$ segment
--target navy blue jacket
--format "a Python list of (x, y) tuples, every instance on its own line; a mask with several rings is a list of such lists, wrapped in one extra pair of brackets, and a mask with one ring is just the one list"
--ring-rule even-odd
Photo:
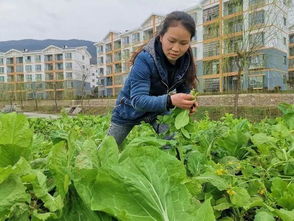
[(119, 124), (124, 124), (135, 125), (140, 123), (141, 121), (150, 122), (155, 119), (157, 115), (165, 113), (169, 111), (167, 107), (167, 95), (172, 91), (176, 90), (177, 93), (188, 93), (191, 91), (185, 82), (185, 76), (188, 70), (191, 58), (187, 52), (182, 56), (180, 67), (177, 69), (172, 84), (168, 84), (168, 73), (159, 57), (156, 56), (155, 47), (156, 38), (152, 38), (149, 42), (137, 56), (126, 81), (117, 99), (115, 107), (112, 114), (112, 122)]

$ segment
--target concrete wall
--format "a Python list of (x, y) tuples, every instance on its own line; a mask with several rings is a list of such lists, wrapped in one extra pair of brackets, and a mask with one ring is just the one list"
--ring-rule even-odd
[[(263, 106), (265, 107), (276, 106), (280, 103), (284, 102), (287, 103), (294, 104), (294, 94), (241, 94), (239, 97), (239, 106)], [(198, 96), (198, 102), (200, 106), (233, 106), (234, 95), (207, 95), (203, 96)], [(84, 100), (83, 106), (96, 107), (113, 107), (115, 103), (115, 99), (93, 99), (89, 100)], [(58, 106), (69, 107), (73, 105), (81, 105), (81, 100), (58, 100), (57, 102)], [(41, 100), (37, 102), (39, 106), (55, 106), (54, 100)], [(25, 106), (35, 106), (34, 99), (29, 101), (24, 101), (23, 104)], [(10, 103), (8, 102), (0, 102), (0, 108)], [(20, 105), (20, 102), (14, 102), (12, 103)]]

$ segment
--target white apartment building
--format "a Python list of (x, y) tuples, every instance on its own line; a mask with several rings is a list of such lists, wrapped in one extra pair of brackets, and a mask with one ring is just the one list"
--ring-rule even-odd
[[(219, 92), (234, 91), (236, 88), (236, 77), (238, 74), (238, 68), (236, 62), (237, 52), (241, 50), (254, 51), (248, 59), (250, 64), (241, 73), (241, 82), (243, 90), (270, 90), (279, 89), (284, 90), (288, 88), (287, 79), (289, 79), (288, 73), (289, 41), (289, 31), (288, 8), (290, 5), (288, 0), (205, 0), (198, 5), (184, 10), (194, 18), (196, 25), (196, 35), (192, 40), (191, 46), (197, 67), (197, 74), (199, 81), (198, 90), (202, 92)], [(152, 15), (138, 28), (134, 30), (120, 33), (116, 32), (109, 32), (107, 36), (99, 42), (94, 45), (97, 47), (97, 57), (98, 69), (106, 78), (105, 84), (107, 96), (116, 96), (122, 87), (129, 70), (128, 62), (133, 52), (139, 47), (147, 42), (151, 37), (155, 35), (164, 16)]]
[(139, 47), (148, 42), (158, 30), (160, 24), (163, 19), (163, 16), (155, 15), (151, 15), (145, 20), (139, 28), (132, 30), (128, 30), (122, 33), (114, 32), (110, 32), (104, 37), (102, 41), (95, 44), (97, 51), (97, 62), (98, 70), (100, 77), (104, 76), (105, 80), (105, 89), (104, 96), (116, 96), (121, 89), (125, 81), (129, 71), (130, 66), (129, 61), (132, 55)]
[(24, 99), (35, 99), (33, 98), (49, 99), (58, 98), (56, 99), (71, 98), (81, 95), (81, 91), (89, 91), (90, 87), (90, 78), (84, 77), (90, 74), (90, 60), (91, 56), (85, 47), (80, 47), (70, 48), (65, 46), (62, 48), (52, 45), (51, 45), (42, 50), (30, 51), (26, 50), (22, 51), (12, 49), (4, 53), (0, 53), (0, 81), (1, 99), (11, 99), (15, 100)]

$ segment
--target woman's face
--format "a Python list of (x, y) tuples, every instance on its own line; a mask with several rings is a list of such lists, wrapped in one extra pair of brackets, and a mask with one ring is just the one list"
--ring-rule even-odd
[(184, 27), (180, 24), (174, 27), (169, 27), (167, 31), (164, 35), (160, 36), (160, 40), (162, 44), (162, 48), (165, 55), (169, 61), (173, 64), (175, 64), (176, 60), (185, 54), (189, 47), (190, 46), (191, 36), (190, 32)]

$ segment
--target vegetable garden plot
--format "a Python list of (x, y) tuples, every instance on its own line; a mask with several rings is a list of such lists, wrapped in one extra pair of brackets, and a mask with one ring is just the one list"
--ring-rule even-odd
[[(156, 135), (149, 125), (145, 124), (135, 127), (123, 145), (123, 152), (119, 150), (113, 138), (105, 136), (109, 123), (109, 116), (80, 116), (73, 118), (65, 116), (57, 120), (35, 119), (27, 119), (25, 116), (13, 113), (0, 115), (0, 220), (15, 220), (19, 221), (36, 220), (111, 220), (115, 219), (143, 221), (152, 220), (157, 221), (224, 220), (280, 220), (287, 221), (294, 220), (294, 106), (284, 104), (279, 106), (284, 116), (273, 120), (265, 120), (254, 124), (245, 119), (236, 119), (231, 115), (227, 115), (219, 121), (212, 121), (207, 118), (197, 122), (191, 122), (188, 114), (176, 109), (168, 116), (162, 117), (158, 120), (171, 126), (168, 134)], [(174, 140), (165, 140), (164, 137), (174, 135)]]

